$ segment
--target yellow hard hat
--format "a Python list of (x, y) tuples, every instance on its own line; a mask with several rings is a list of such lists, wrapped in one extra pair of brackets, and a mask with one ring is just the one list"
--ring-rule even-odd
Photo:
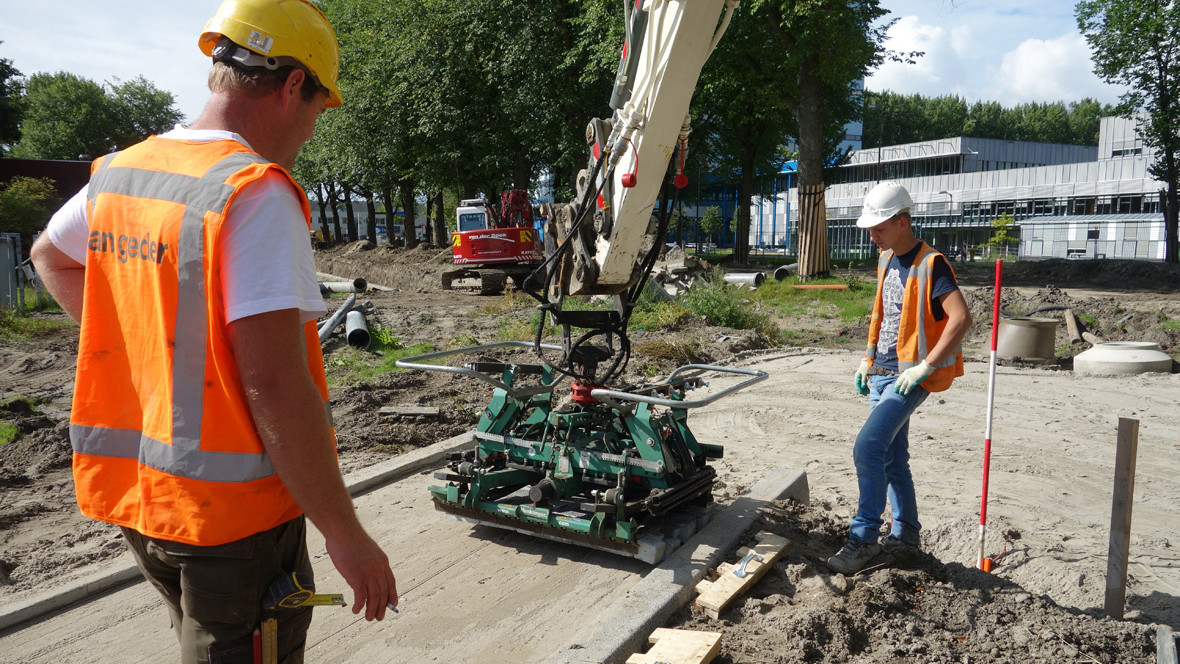
[(327, 18), (317, 7), (307, 0), (224, 0), (213, 17), (207, 22), (199, 40), (199, 46), (205, 55), (214, 56), (214, 51), (223, 38), (259, 57), (250, 57), (250, 54), (234, 55), (233, 59), (247, 66), (266, 66), (272, 69), (289, 57), (306, 68), (329, 93), (326, 106), (337, 107), (343, 103), (337, 82), (339, 67), (339, 49), (336, 35)]

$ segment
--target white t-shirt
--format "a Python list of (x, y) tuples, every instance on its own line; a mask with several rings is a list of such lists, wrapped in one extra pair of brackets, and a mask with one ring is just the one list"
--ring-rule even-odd
[[(313, 320), (327, 311), (317, 283), (313, 255), (300, 203), (286, 178), (275, 172), (270, 173), (244, 188), (229, 210), (221, 234), (222, 250), (220, 254), (226, 322), (261, 313), (293, 308), (301, 310), (301, 321)], [(86, 212), (87, 186), (83, 188), (49, 220), (45, 233), (53, 245), (78, 263), (85, 265), (90, 228)], [(250, 148), (240, 135), (229, 131), (185, 129), (179, 126), (159, 138), (194, 141), (234, 140)]]

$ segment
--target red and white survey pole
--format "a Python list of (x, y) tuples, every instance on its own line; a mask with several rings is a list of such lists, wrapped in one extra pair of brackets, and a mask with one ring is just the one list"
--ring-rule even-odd
[(995, 381), (997, 361), (997, 342), (1000, 311), (1002, 271), (1002, 261), (997, 259), (996, 263), (990, 356), (984, 454), (980, 516), (978, 569), (987, 572), (991, 572), (993, 560), (985, 556), (986, 521), (992, 430), (992, 423), (995, 389)]

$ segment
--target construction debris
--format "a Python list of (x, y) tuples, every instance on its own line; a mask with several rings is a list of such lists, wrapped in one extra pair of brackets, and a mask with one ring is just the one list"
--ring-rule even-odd
[(702, 608), (711, 618), (718, 619), (720, 612), (736, 597), (743, 594), (763, 576), (786, 550), (790, 542), (783, 537), (762, 531), (755, 537), (758, 542), (752, 549), (745, 547), (738, 552), (742, 560), (737, 564), (721, 563), (716, 570), (717, 577), (714, 581), (703, 580), (695, 587), (699, 594), (695, 604)]
[(382, 407), (377, 412), (381, 415), (395, 417), (420, 416), (437, 417), (440, 412), (438, 407), (430, 406), (414, 406), (407, 405), (403, 406), (394, 406)]
[(646, 653), (637, 653), (628, 657), (625, 664), (707, 664), (720, 652), (722, 633), (658, 628), (649, 637), (649, 642), (655, 645)]

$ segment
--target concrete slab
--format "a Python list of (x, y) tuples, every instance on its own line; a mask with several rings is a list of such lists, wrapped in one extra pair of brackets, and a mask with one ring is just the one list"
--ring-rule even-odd
[(573, 642), (547, 660), (547, 664), (592, 664), (624, 662), (629, 655), (643, 650), (649, 634), (665, 623), (672, 613), (695, 597), (695, 586), (730, 551), (735, 549), (740, 539), (754, 523), (758, 510), (772, 501), (791, 498), (805, 504), (810, 501), (806, 472), (777, 469), (736, 500), (661, 564), (603, 610), (597, 611), (594, 619), (577, 634)]
[[(402, 598), (400, 613), (380, 623), (367, 623), (347, 609), (319, 607), (308, 636), (307, 660), (363, 663), (391, 661), (591, 662), (620, 660), (643, 644), (647, 634), (692, 594), (692, 585), (734, 544), (762, 504), (795, 489), (797, 498), (807, 499), (805, 475), (780, 472), (744, 496), (658, 568), (616, 555), (450, 520), (433, 508), (427, 487), (438, 482), (430, 476), (448, 449), (469, 445), (466, 435), (347, 478), (359, 492), (354, 501), (361, 520), (389, 554)], [(149, 584), (123, 582), (82, 600), (41, 606), (39, 616), (0, 634), (0, 660), (34, 663), (65, 664), (173, 661), (177, 646), (159, 595)], [(309, 527), (309, 546), (320, 592), (347, 592), (347, 587), (330, 563), (320, 533)]]
[[(103, 569), (64, 587), (0, 608), (0, 633), (4, 631), (75, 603), (80, 602), (124, 585), (144, 581), (129, 551), (118, 557)], [(468, 434), (463, 434), (427, 447), (411, 451), (385, 462), (368, 467), (348, 475), (345, 480), (351, 494), (355, 496), (378, 486), (424, 470), (441, 466), (447, 453), (468, 446), (474, 439)]]

